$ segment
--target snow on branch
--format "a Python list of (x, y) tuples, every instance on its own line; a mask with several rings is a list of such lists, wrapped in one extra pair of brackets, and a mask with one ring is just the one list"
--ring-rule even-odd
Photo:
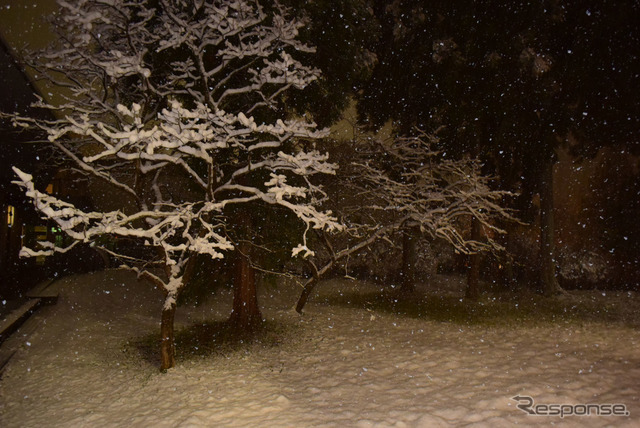
[[(234, 247), (228, 233), (232, 223), (230, 206), (259, 202), (288, 209), (306, 228), (293, 247), (292, 256), (312, 254), (306, 234), (311, 230), (336, 231), (342, 227), (334, 215), (319, 205), (327, 195), (313, 177), (334, 174), (337, 166), (329, 162), (327, 155), (307, 148), (306, 142), (327, 136), (327, 130), (318, 130), (315, 124), (301, 119), (274, 118), (272, 106), (288, 92), (303, 89), (319, 77), (319, 70), (301, 63), (301, 54), (315, 51), (296, 38), (304, 22), (289, 17), (285, 9), (277, 5), (269, 13), (253, 0), (162, 0), (155, 2), (134, 2), (127, 0), (60, 0), (60, 13), (53, 17), (53, 30), (58, 36), (47, 49), (25, 55), (25, 59), (50, 86), (61, 88), (61, 102), (39, 100), (36, 107), (50, 110), (57, 119), (48, 121), (13, 114), (13, 125), (43, 131), (48, 138), (42, 143), (55, 146), (72, 167), (112, 187), (111, 199), (127, 199), (126, 210), (101, 210), (99, 201), (94, 211), (86, 211), (35, 188), (32, 176), (16, 169), (17, 181), (43, 216), (57, 224), (72, 240), (98, 246), (106, 239), (134, 240), (149, 249), (148, 260), (141, 260), (124, 247), (111, 246), (105, 251), (164, 290), (171, 307), (180, 289), (188, 262), (197, 253), (220, 259)], [(49, 245), (41, 249), (25, 249), (24, 255), (50, 254), (69, 250)], [(149, 262), (165, 266), (164, 277), (148, 270)]]
[[(511, 212), (500, 205), (510, 193), (491, 189), (490, 178), (480, 173), (481, 164), (471, 159), (456, 160), (442, 157), (432, 146), (436, 137), (421, 132), (417, 137), (394, 139), (390, 141), (381, 141), (374, 138), (365, 138), (353, 142), (353, 150), (340, 165), (341, 173), (327, 190), (329, 204), (344, 225), (343, 233), (330, 238), (322, 233), (319, 241), (325, 244), (323, 250), (312, 254), (308, 261), (315, 275), (306, 282), (296, 309), (300, 312), (320, 276), (378, 241), (392, 242), (393, 236), (400, 230), (419, 230), (421, 235), (444, 240), (458, 252), (468, 254), (480, 252), (500, 252), (504, 249), (491, 235), (506, 233), (496, 225), (496, 219), (516, 221)], [(470, 239), (467, 229), (471, 218), (475, 218), (484, 226), (486, 239), (481, 242)]]
[(489, 230), (498, 233), (505, 233), (493, 222), (494, 218), (514, 219), (509, 211), (501, 207), (501, 201), (510, 193), (492, 189), (489, 184), (491, 178), (480, 174), (480, 163), (471, 159), (460, 160), (444, 158), (432, 148), (430, 141), (433, 137), (422, 134), (414, 138), (400, 138), (388, 143), (372, 140), (365, 142), (366, 157), (353, 163), (359, 181), (353, 185), (370, 194), (369, 208), (374, 211), (382, 211), (396, 219), (403, 218), (403, 226), (417, 226), (422, 233), (445, 239), (460, 252), (471, 253), (483, 250), (502, 250), (495, 241), (479, 243), (465, 239), (458, 220), (475, 217)]

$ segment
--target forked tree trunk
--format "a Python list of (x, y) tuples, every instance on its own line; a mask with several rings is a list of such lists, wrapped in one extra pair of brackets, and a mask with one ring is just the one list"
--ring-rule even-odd
[(175, 356), (174, 333), (174, 320), (176, 309), (176, 304), (174, 300), (173, 302), (163, 308), (161, 320), (161, 370), (164, 371), (175, 366)]
[(542, 292), (546, 295), (553, 295), (563, 292), (557, 280), (556, 273), (555, 246), (554, 217), (553, 184), (553, 172), (554, 162), (553, 158), (549, 158), (544, 164), (541, 178), (540, 197), (541, 214), (540, 221), (540, 268)]
[[(480, 296), (480, 291), (479, 280), (480, 274), (481, 254), (477, 253), (469, 256), (469, 264), (470, 262), (467, 281), (467, 289), (465, 295), (465, 297), (471, 300), (477, 300)], [(472, 220), (471, 231), (471, 239), (475, 241), (480, 241), (482, 238), (482, 226), (475, 216)]]
[(251, 244), (247, 242), (241, 242), (238, 246), (239, 253), (237, 256), (235, 270), (234, 295), (232, 313), (230, 317), (230, 322), (240, 329), (249, 330), (255, 328), (258, 324), (262, 322), (262, 316), (258, 305), (256, 284), (255, 279), (255, 272), (250, 263), (249, 256), (251, 249)]
[(317, 283), (317, 279), (315, 278), (310, 279), (305, 285), (296, 305), (295, 310), (301, 315), (303, 310), (314, 288)]

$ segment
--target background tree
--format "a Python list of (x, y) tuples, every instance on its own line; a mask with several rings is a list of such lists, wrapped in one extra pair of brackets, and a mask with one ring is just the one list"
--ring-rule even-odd
[[(507, 192), (490, 189), (490, 177), (481, 174), (479, 162), (468, 159), (446, 159), (431, 147), (438, 141), (436, 137), (422, 133), (418, 136), (382, 141), (373, 137), (355, 141), (340, 167), (340, 175), (333, 178), (334, 183), (328, 184), (329, 202), (345, 227), (342, 233), (330, 238), (319, 231), (321, 246), (317, 245), (318, 250), (307, 259), (312, 269), (312, 276), (306, 283), (296, 308), (300, 313), (319, 278), (352, 256), (360, 255), (364, 249), (377, 242), (390, 241), (396, 233), (409, 229), (413, 231), (411, 237), (415, 242), (422, 236), (443, 240), (454, 247), (456, 251), (467, 254), (488, 251), (498, 252), (502, 250), (501, 245), (491, 237), (505, 232), (496, 226), (495, 218), (513, 219), (509, 211), (500, 207)], [(411, 295), (414, 291), (413, 273), (417, 259), (403, 260), (403, 275), (410, 274), (411, 278), (402, 278), (400, 294)], [(465, 224), (473, 217), (490, 238), (483, 241), (475, 240), (465, 233)]]
[(531, 220), (533, 195), (540, 195), (540, 278), (543, 290), (550, 295), (559, 291), (555, 270), (553, 203), (553, 169), (559, 147), (568, 144), (569, 134), (578, 137), (570, 148), (575, 154), (592, 155), (603, 145), (632, 143), (639, 124), (638, 103), (632, 98), (638, 85), (638, 38), (636, 24), (639, 10), (637, 2), (550, 1), (529, 3), (494, 1), (470, 4), (458, 1), (438, 1), (426, 3), (411, 0), (375, 2), (375, 10), (382, 27), (377, 63), (370, 82), (361, 96), (359, 106), (363, 120), (377, 127), (390, 118), (399, 132), (407, 134), (416, 125), (428, 129), (445, 125), (441, 140), (448, 156), (458, 157), (468, 153), (482, 158), (490, 171), (499, 174), (501, 188), (520, 191), (518, 207)]
[[(339, 227), (334, 218), (316, 208), (323, 192), (309, 180), (314, 173), (334, 174), (334, 166), (311, 145), (313, 140), (326, 135), (308, 121), (278, 118), (279, 107), (289, 90), (301, 89), (318, 78), (318, 69), (307, 67), (293, 57), (313, 54), (313, 49), (296, 39), (302, 24), (278, 7), (268, 13), (255, 1), (148, 0), (143, 2), (80, 0), (60, 3), (61, 10), (53, 25), (59, 38), (45, 51), (35, 53), (27, 59), (41, 78), (65, 90), (65, 100), (56, 104), (40, 103), (38, 107), (56, 112), (56, 120), (41, 120), (35, 117), (15, 116), (14, 124), (27, 128), (37, 128), (47, 133), (45, 144), (50, 144), (74, 163), (76, 169), (107, 186), (104, 199), (96, 195), (98, 210), (87, 212), (36, 189), (30, 175), (17, 169), (18, 181), (42, 215), (53, 221), (75, 241), (66, 248), (23, 249), (24, 256), (68, 251), (82, 241), (100, 247), (158, 287), (165, 295), (161, 328), (161, 369), (174, 366), (173, 323), (177, 298), (192, 274), (196, 254), (219, 258), (235, 249), (241, 253), (238, 276), (250, 284), (251, 271), (244, 262), (248, 244), (241, 230), (252, 228), (242, 208), (258, 204), (285, 209), (304, 224), (292, 256), (308, 254), (307, 233), (312, 228), (331, 230)], [(242, 305), (234, 307), (233, 319), (243, 324), (257, 320), (255, 311), (244, 312)], [(117, 238), (119, 245), (104, 245), (109, 236)], [(248, 289), (237, 291), (246, 302)]]

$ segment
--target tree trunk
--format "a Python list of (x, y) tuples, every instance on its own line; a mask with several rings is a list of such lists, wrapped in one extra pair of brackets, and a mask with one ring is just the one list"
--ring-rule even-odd
[(402, 265), (401, 276), (402, 274), (400, 292), (403, 294), (411, 294), (415, 292), (416, 272), (416, 266), (418, 258), (417, 249), (417, 244), (419, 231), (417, 227), (407, 227), (403, 232), (403, 244)]
[(543, 166), (541, 178), (540, 195), (540, 204), (541, 208), (540, 221), (540, 279), (543, 293), (546, 295), (553, 295), (563, 292), (557, 280), (556, 273), (555, 246), (554, 219), (553, 182), (553, 176), (554, 160), (551, 156)]
[[(479, 253), (469, 255), (469, 264), (470, 262), (467, 281), (467, 289), (465, 295), (465, 297), (471, 300), (477, 300), (480, 296), (479, 278), (480, 274), (481, 254)], [(477, 241), (479, 242), (482, 238), (482, 226), (475, 216), (472, 220), (471, 229), (471, 240)]]
[(306, 284), (304, 285), (303, 290), (300, 296), (296, 305), (295, 310), (300, 314), (302, 314), (303, 309), (307, 303), (308, 299), (311, 294), (317, 283), (317, 278), (313, 278), (308, 280)]
[(230, 322), (240, 329), (247, 330), (253, 329), (257, 325), (262, 322), (262, 316), (258, 304), (254, 269), (250, 266), (249, 254), (251, 250), (251, 244), (247, 242), (242, 242), (238, 244), (238, 251), (235, 268), (234, 295), (232, 313), (230, 317)]
[(170, 303), (168, 297), (167, 301), (168, 305), (166, 304), (162, 311), (161, 324), (161, 370), (164, 371), (175, 366), (175, 356), (174, 333), (174, 320), (176, 308), (176, 302), (172, 297)]

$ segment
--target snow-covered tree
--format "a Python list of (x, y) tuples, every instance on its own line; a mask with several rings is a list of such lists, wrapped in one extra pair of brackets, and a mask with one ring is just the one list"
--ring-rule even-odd
[[(385, 142), (376, 138), (361, 138), (353, 144), (354, 150), (341, 168), (341, 174), (335, 177), (334, 191), (329, 199), (344, 226), (343, 232), (332, 238), (319, 232), (324, 249), (308, 259), (313, 275), (306, 283), (296, 309), (301, 312), (319, 277), (376, 242), (392, 242), (393, 236), (401, 232), (409, 244), (403, 242), (403, 291), (412, 291), (417, 258), (415, 242), (422, 236), (443, 240), (460, 253), (475, 254), (482, 252), (500, 252), (505, 249), (493, 237), (506, 232), (497, 226), (496, 219), (517, 221), (509, 210), (502, 207), (503, 199), (511, 193), (492, 189), (489, 177), (482, 174), (480, 163), (472, 159), (449, 159), (434, 149), (438, 137), (420, 131), (416, 137), (394, 138)], [(468, 235), (470, 220), (475, 222), (483, 239)]]
[[(58, 37), (46, 51), (32, 53), (25, 59), (38, 75), (60, 90), (57, 102), (40, 101), (39, 107), (53, 111), (58, 119), (48, 122), (32, 117), (14, 116), (15, 126), (40, 129), (46, 136), (42, 143), (53, 145), (76, 170), (111, 187), (108, 199), (121, 199), (120, 209), (86, 211), (37, 189), (30, 174), (16, 169), (19, 183), (44, 217), (52, 221), (75, 240), (68, 248), (23, 249), (24, 256), (66, 252), (81, 242), (101, 247), (124, 265), (155, 284), (165, 295), (161, 327), (161, 369), (174, 366), (173, 323), (177, 297), (189, 279), (196, 254), (222, 259), (235, 249), (244, 252), (246, 245), (232, 230), (234, 225), (246, 224), (242, 208), (257, 203), (289, 209), (306, 227), (291, 255), (311, 255), (306, 233), (315, 228), (327, 231), (341, 228), (333, 216), (317, 207), (325, 193), (310, 180), (314, 174), (334, 174), (335, 168), (323, 154), (313, 148), (313, 140), (327, 135), (307, 120), (283, 118), (282, 103), (290, 90), (301, 89), (319, 77), (319, 71), (300, 62), (315, 51), (295, 38), (304, 23), (288, 17), (285, 9), (276, 6), (265, 9), (255, 0), (59, 0), (60, 12), (52, 23)], [(148, 250), (141, 258), (139, 248), (129, 254), (125, 245), (102, 245), (109, 236), (122, 241), (142, 243)]]

